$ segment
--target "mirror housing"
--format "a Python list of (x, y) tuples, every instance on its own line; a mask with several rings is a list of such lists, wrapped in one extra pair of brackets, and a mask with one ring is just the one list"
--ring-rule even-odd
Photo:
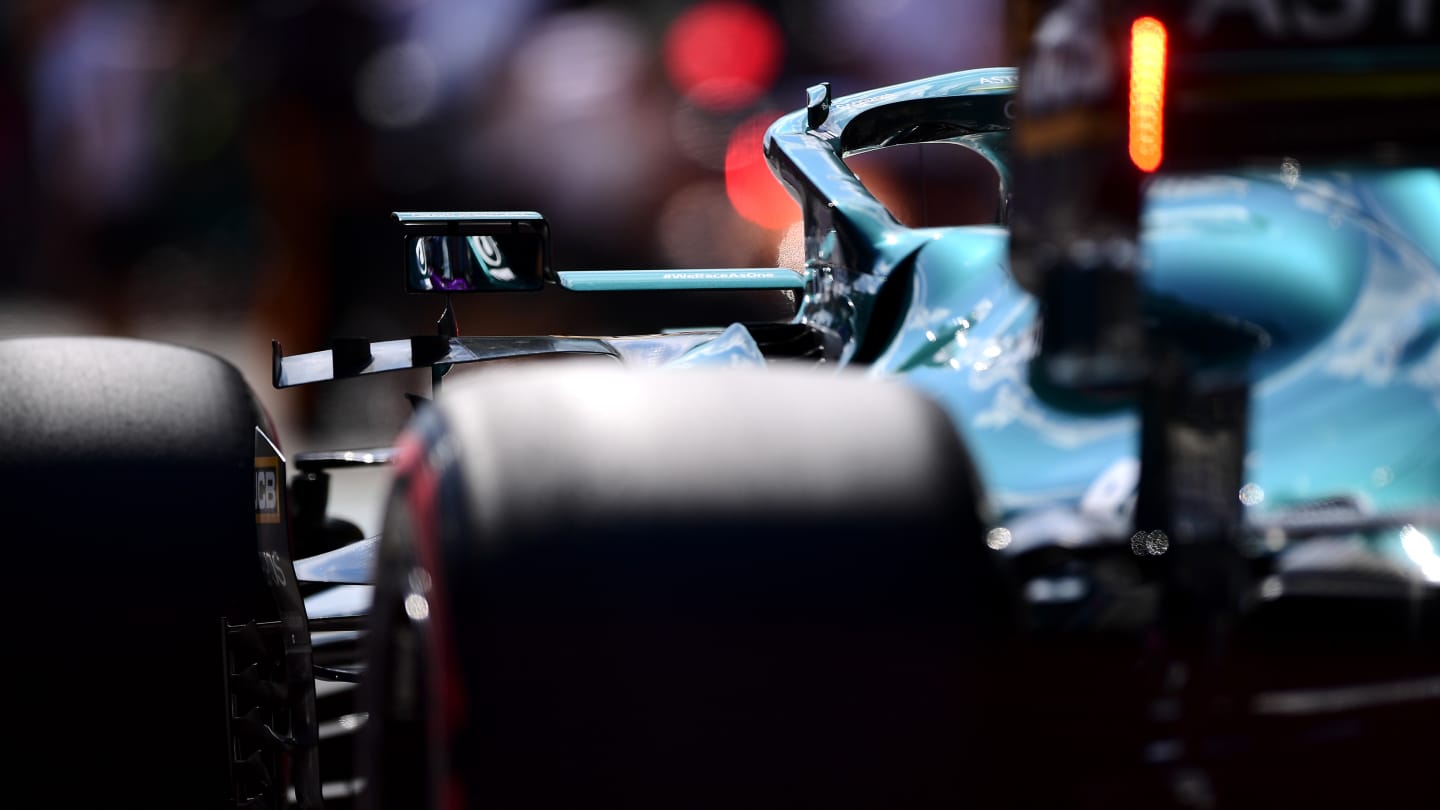
[(407, 292), (430, 293), (539, 291), (551, 276), (547, 221), (537, 212), (395, 212), (393, 216), (403, 229)]

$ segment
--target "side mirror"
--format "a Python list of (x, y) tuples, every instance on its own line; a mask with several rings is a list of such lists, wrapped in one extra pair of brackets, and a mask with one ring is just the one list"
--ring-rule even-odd
[(548, 225), (540, 214), (532, 212), (397, 212), (392, 216), (403, 226), (407, 292), (484, 292), (533, 291), (541, 289), (550, 273), (549, 260)]

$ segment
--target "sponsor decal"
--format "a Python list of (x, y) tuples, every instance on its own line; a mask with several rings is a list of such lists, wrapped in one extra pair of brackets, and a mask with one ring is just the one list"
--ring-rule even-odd
[(1418, 37), (1433, 32), (1433, 0), (1403, 0), (1397, 3), (1375, 0), (1204, 0), (1190, 6), (1186, 27), (1197, 37), (1206, 37), (1218, 28), (1223, 18), (1229, 17), (1245, 24), (1260, 35), (1271, 40), (1292, 39), (1319, 42), (1331, 42), (1389, 31), (1404, 37)]
[(756, 279), (765, 280), (779, 278), (779, 274), (772, 272), (755, 271), (737, 272), (697, 272), (676, 272), (663, 274), (662, 280), (717, 280)]
[(283, 504), (279, 468), (280, 460), (275, 457), (255, 457), (255, 518), (257, 524), (277, 524), (281, 522), (281, 509)]

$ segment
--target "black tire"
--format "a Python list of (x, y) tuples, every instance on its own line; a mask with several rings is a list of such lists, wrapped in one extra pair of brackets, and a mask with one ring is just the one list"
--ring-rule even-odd
[(378, 807), (492, 807), (946, 807), (979, 794), (984, 774), (985, 650), (1007, 623), (1009, 605), (983, 537), (975, 475), (954, 429), (940, 408), (909, 389), (806, 369), (656, 374), (553, 368), (484, 375), (447, 391), (409, 430), (381, 550), (370, 652), (369, 800)]
[(255, 427), (269, 424), (238, 371), (220, 359), (194, 350), (133, 340), (96, 338), (32, 338), (0, 340), (0, 508), (6, 528), (8, 659), (4, 674), (9, 740), (7, 796), (37, 797), (32, 806), (232, 807), (220, 617), (240, 621), (275, 618), (276, 610), (260, 575), (256, 547), (254, 448)]

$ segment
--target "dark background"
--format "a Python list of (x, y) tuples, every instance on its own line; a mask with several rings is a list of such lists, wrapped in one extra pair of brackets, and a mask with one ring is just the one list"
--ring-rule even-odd
[[(539, 210), (551, 223), (555, 264), (561, 269), (800, 265), (797, 208), (774, 183), (759, 156), (759, 136), (775, 117), (803, 106), (807, 85), (830, 80), (836, 96), (933, 74), (1004, 63), (999, 0), (897, 0), (545, 2), (541, 0), (37, 0), (4, 4), (0, 25), (0, 334), (70, 333), (142, 336), (204, 348), (238, 364), (279, 422), (289, 445), (384, 442), (407, 413), (399, 390), (423, 390), (424, 378), (343, 382), (308, 392), (270, 390), (269, 339), (279, 338), (289, 353), (321, 349), (330, 335), (390, 338), (431, 331), (442, 301), (403, 293), (391, 211), (404, 209)], [(469, 297), (457, 304), (463, 334), (620, 332), (664, 326), (663, 301), (540, 295)], [(902, 201), (922, 162), (906, 158), (865, 162), (862, 177), (893, 199), (897, 216), (926, 220), (927, 204)], [(986, 180), (970, 163), (948, 164), (926, 156), (927, 176), (961, 187)], [(752, 297), (733, 306), (774, 309)], [(953, 216), (984, 218), (983, 206)]]

